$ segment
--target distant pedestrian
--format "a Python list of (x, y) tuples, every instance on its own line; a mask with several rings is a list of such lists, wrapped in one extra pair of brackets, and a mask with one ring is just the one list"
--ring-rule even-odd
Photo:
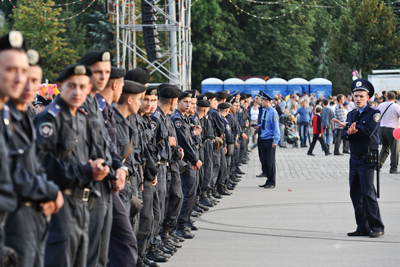
[(387, 101), (379, 105), (378, 108), (382, 115), (380, 123), (380, 128), (379, 132), (382, 145), (379, 158), (381, 166), (384, 164), (390, 152), (391, 154), (390, 173), (393, 174), (399, 173), (397, 169), (399, 158), (399, 142), (394, 138), (393, 133), (394, 129), (399, 127), (400, 110), (400, 106), (398, 104), (394, 103), (395, 99), (395, 95), (392, 91), (387, 94)]
[(323, 102), (323, 106), (322, 110), (321, 115), (323, 126), (324, 133), (323, 134), (325, 139), (326, 145), (328, 146), (328, 150), (330, 147), (333, 127), (332, 126), (332, 120), (334, 116), (334, 114), (331, 108), (328, 107), (329, 102), (327, 101), (329, 100), (324, 100)]
[(313, 139), (309, 149), (307, 153), (307, 155), (312, 156), (316, 156), (312, 153), (314, 148), (317, 141), (319, 141), (321, 145), (322, 146), (326, 156), (330, 155), (328, 147), (327, 147), (323, 137), (322, 136), (324, 132), (323, 127), (321, 115), (322, 109), (319, 105), (316, 109), (316, 115), (314, 115), (313, 120)]
[(300, 107), (294, 116), (296, 117), (299, 113), (300, 115), (300, 137), (301, 147), (306, 147), (307, 140), (309, 133), (309, 126), (311, 126), (312, 111), (311, 110), (307, 105), (307, 101), (303, 101), (302, 103), (302, 107)]
[[(345, 99), (344, 95), (340, 94), (337, 97), (337, 103), (335, 107), (334, 116), (334, 118), (338, 120), (343, 123), (346, 121), (346, 117), (345, 112), (343, 105), (345, 101)], [(336, 136), (335, 143), (334, 155), (344, 155), (340, 153), (339, 154), (339, 150), (341, 142), (341, 132), (343, 128), (340, 124), (335, 123)]]

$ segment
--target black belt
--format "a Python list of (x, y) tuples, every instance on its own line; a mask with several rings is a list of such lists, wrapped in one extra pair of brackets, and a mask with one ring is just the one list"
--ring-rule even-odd
[(27, 201), (25, 202), (21, 202), (21, 206), (24, 206), (29, 207), (37, 211), (41, 211), (40, 202), (34, 201)]
[(63, 192), (65, 195), (72, 196), (79, 199), (82, 199), (82, 201), (86, 202), (89, 200), (90, 190), (89, 188), (83, 188), (85, 189), (78, 188), (74, 188), (76, 189), (67, 189), (63, 190)]
[(7, 212), (3, 212), (1, 213), (0, 214), (0, 224), (4, 226), (6, 222), (8, 213)]
[(214, 137), (204, 137), (205, 140), (210, 140), (212, 141), (216, 138)]
[(357, 157), (356, 155), (355, 159), (365, 159), (368, 157), (364, 155), (365, 156), (361, 156)]
[(160, 160), (159, 162), (155, 163), (156, 167), (158, 167), (160, 165), (169, 166), (169, 165), (168, 161), (164, 160)]
[(126, 178), (126, 182), (131, 183), (133, 176), (134, 175), (128, 175)]

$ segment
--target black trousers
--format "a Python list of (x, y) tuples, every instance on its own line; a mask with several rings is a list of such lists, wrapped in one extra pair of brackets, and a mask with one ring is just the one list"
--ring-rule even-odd
[(182, 206), (178, 220), (178, 223), (184, 223), (188, 222), (191, 213), (195, 204), (196, 198), (196, 192), (197, 176), (190, 163), (188, 163), (189, 165), (185, 171), (181, 175), (181, 180), (183, 195), (184, 197)]
[(336, 129), (336, 136), (335, 143), (334, 154), (340, 154), (339, 150), (341, 143), (341, 133), (342, 129)]
[(380, 161), (382, 165), (384, 164), (389, 154), (390, 152), (391, 154), (390, 161), (390, 170), (393, 171), (397, 171), (397, 168), (399, 160), (399, 141), (394, 138), (393, 134), (394, 128), (381, 127), (379, 131), (382, 144), (382, 147), (380, 153)]
[(272, 147), (274, 139), (272, 137), (271, 139), (261, 140), (264, 160), (263, 165), (264, 168), (266, 172), (267, 178), (266, 184), (271, 185), (276, 185), (276, 163), (275, 161), (276, 147)]
[(182, 186), (180, 176), (178, 163), (172, 163), (171, 165), (170, 174), (171, 178), (169, 186), (168, 194), (168, 198), (167, 209), (164, 220), (163, 227), (171, 228), (175, 227), (181, 210), (183, 201), (183, 197)]
[(322, 134), (320, 138), (319, 135), (320, 134), (313, 134), (313, 139), (309, 149), (307, 153), (309, 154), (313, 154), (312, 153), (317, 141), (319, 141), (325, 153), (326, 154), (330, 153), (329, 152), (328, 148), (325, 142), (323, 135)]

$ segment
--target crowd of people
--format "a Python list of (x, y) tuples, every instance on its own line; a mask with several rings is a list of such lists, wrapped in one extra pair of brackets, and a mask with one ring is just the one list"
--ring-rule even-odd
[(84, 54), (76, 64), (66, 66), (55, 80), (60, 93), (52, 99), (37, 95), (42, 77), (41, 57), (36, 50), (27, 50), (23, 35), (15, 30), (0, 38), (0, 107), (1, 111), (0, 212), (1, 227), (0, 236), (1, 261), (5, 266), (159, 266), (158, 262), (165, 262), (176, 253), (186, 239), (192, 239), (197, 228), (194, 222), (202, 213), (217, 205), (222, 197), (231, 195), (243, 173), (239, 167), (249, 161), (248, 138), (251, 134), (249, 106), (252, 95), (236, 92), (229, 94), (225, 92), (199, 94), (194, 90), (182, 91), (174, 84), (162, 84), (156, 87), (148, 87), (151, 72), (140, 67), (129, 71), (112, 66), (112, 54), (108, 51), (90, 51)]

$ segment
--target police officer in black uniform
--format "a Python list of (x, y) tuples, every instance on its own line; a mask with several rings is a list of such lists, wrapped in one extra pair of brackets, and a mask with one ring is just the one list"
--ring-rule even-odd
[(33, 104), (33, 106), (35, 114), (39, 114), (49, 103), (50, 105), (50, 101), (46, 100), (43, 96), (39, 95), (36, 96), (36, 100)]
[[(91, 211), (89, 230), (89, 239), (88, 266), (105, 266), (107, 262), (108, 249), (113, 218), (112, 199), (117, 197), (118, 188), (123, 188), (123, 185), (115, 187), (115, 184), (124, 184), (127, 176), (127, 170), (122, 163), (122, 158), (118, 155), (116, 147), (109, 135), (104, 118), (99, 106), (99, 103), (95, 97), (95, 94), (104, 90), (109, 80), (111, 69), (111, 55), (109, 51), (89, 51), (80, 58), (79, 63), (87, 66), (92, 70), (93, 74), (91, 78), (92, 89), (85, 102), (82, 107), (87, 113), (91, 127), (90, 127), (92, 138), (96, 147), (97, 157), (104, 159), (110, 170), (109, 174), (105, 180), (95, 183), (94, 187), (91, 193), (96, 200)], [(113, 188), (111, 188), (111, 181), (113, 181)], [(113, 137), (115, 140), (115, 132)], [(124, 213), (117, 213), (122, 215)]]
[(198, 152), (191, 135), (190, 121), (186, 114), (189, 110), (191, 102), (192, 93), (185, 90), (178, 99), (178, 103), (177, 108), (170, 117), (175, 126), (179, 146), (183, 148), (184, 152), (184, 159), (188, 165), (187, 169), (181, 174), (182, 189), (184, 193), (184, 198), (177, 225), (176, 232), (177, 235), (186, 239), (192, 239), (194, 236), (185, 225), (189, 220), (195, 204), (196, 196), (196, 189), (197, 179), (195, 171), (199, 170), (201, 168), (202, 164), (198, 157)]
[(91, 70), (83, 65), (68, 65), (61, 73), (56, 80), (61, 92), (54, 100), (52, 104), (46, 107), (44, 111), (35, 118), (35, 123), (39, 153), (38, 157), (45, 166), (48, 179), (54, 181), (62, 191), (65, 200), (64, 205), (57, 214), (53, 214), (49, 230), (45, 255), (45, 266), (86, 266), (89, 238), (88, 234), (89, 228), (89, 211), (88, 202), (92, 181), (101, 181), (109, 174), (109, 166), (102, 166), (104, 159), (98, 158), (93, 160), (91, 156), (94, 151), (92, 144), (87, 113), (79, 108), (85, 100), (91, 89), (90, 80)]
[(12, 177), (19, 202), (19, 207), (15, 212), (10, 213), (6, 229), (6, 245), (15, 249), (18, 255), (18, 261), (21, 266), (44, 266), (44, 252), (47, 234), (47, 224), (46, 217), (58, 211), (62, 206), (64, 201), (61, 191), (59, 191), (58, 186), (51, 181), (47, 181), (46, 176), (37, 160), (36, 133), (32, 118), (27, 112), (30, 101), (35, 95), (39, 88), (42, 77), (41, 61), (37, 51), (31, 49), (26, 52), (29, 59), (28, 80), (24, 90), (19, 98), (12, 97), (5, 108), (6, 130), (8, 134), (8, 144)]
[(363, 236), (378, 237), (384, 234), (384, 226), (381, 217), (374, 184), (374, 173), (376, 166), (376, 157), (378, 153), (378, 128), (381, 117), (380, 111), (368, 104), (368, 99), (374, 95), (374, 87), (368, 80), (362, 79), (358, 79), (352, 82), (351, 88), (353, 92), (356, 106), (356, 109), (349, 113), (347, 117), (346, 123), (341, 123), (337, 120), (333, 118), (333, 122), (340, 124), (344, 127), (341, 136), (349, 140), (351, 153), (349, 178), (350, 188), (350, 196), (352, 200), (356, 218), (357, 228), (354, 232), (348, 233), (349, 236)]

